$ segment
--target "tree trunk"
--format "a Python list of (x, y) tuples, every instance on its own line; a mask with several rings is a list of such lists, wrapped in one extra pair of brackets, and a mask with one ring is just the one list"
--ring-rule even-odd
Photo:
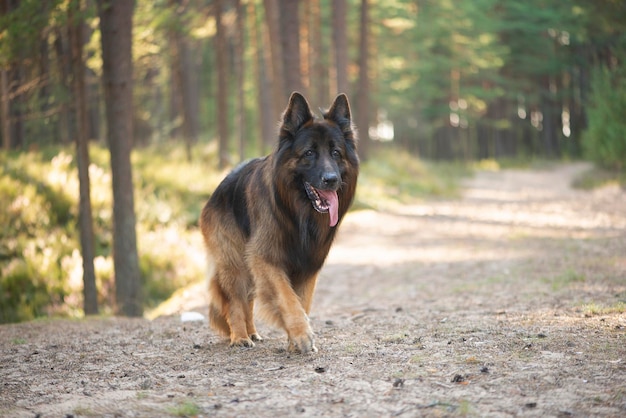
[(180, 25), (172, 31), (172, 53), (173, 63), (172, 67), (175, 85), (176, 103), (182, 116), (182, 130), (186, 147), (187, 158), (190, 162), (192, 158), (191, 151), (192, 145), (197, 141), (198, 131), (198, 101), (197, 84), (195, 80), (195, 69), (189, 45), (189, 40), (182, 31), (184, 24), (183, 18), (186, 11), (187, 2), (180, 0), (170, 0), (170, 6), (174, 7), (180, 21)]
[[(49, 41), (48, 37), (49, 31), (47, 28), (41, 31), (41, 38), (39, 42), (39, 55), (38, 59), (39, 67), (39, 75), (41, 82), (41, 87), (38, 93), (39, 109), (42, 115), (47, 115), (48, 110), (50, 109), (49, 100), (51, 93), (50, 61), (49, 52)], [(50, 1), (44, 1), (41, 6), (43, 10), (41, 11), (48, 17), (50, 13)], [(43, 144), (46, 140), (43, 135), (39, 138), (37, 138), (37, 142)]]
[(107, 0), (97, 0), (100, 21), (103, 67), (103, 79), (105, 98), (108, 142), (111, 158), (113, 197), (113, 246), (117, 307), (119, 312), (128, 316), (141, 316), (143, 312), (142, 304), (141, 283), (136, 237), (136, 221), (134, 207), (134, 195), (130, 157), (132, 145), (133, 121), (132, 70), (132, 21), (134, 2), (130, 1), (111, 2)]
[(264, 38), (269, 47), (270, 57), (269, 62), (271, 70), (271, 76), (273, 93), (274, 113), (273, 119), (276, 123), (288, 98), (289, 91), (285, 93), (284, 72), (282, 56), (283, 56), (281, 44), (280, 15), (278, 0), (263, 0), (268, 39)]
[(182, 129), (182, 93), (178, 81), (178, 67), (176, 55), (176, 43), (174, 34), (170, 34), (170, 38), (168, 42), (171, 52), (170, 70), (168, 75), (169, 79), (167, 84), (169, 85), (168, 110), (169, 123), (171, 128), (168, 132), (170, 139), (176, 139), (181, 135)]
[(332, 20), (333, 46), (335, 54), (336, 83), (337, 93), (348, 93), (348, 78), (347, 76), (348, 54), (346, 28), (346, 23), (347, 9), (346, 0), (332, 0)]
[(299, 33), (300, 37), (299, 47), (300, 51), (300, 64), (301, 76), (300, 78), (302, 85), (303, 92), (311, 99), (309, 95), (311, 78), (311, 65), (310, 61), (311, 55), (310, 50), (311, 46), (310, 39), (310, 33), (311, 29), (310, 22), (312, 3), (311, 1), (305, 1), (299, 12), (299, 23), (300, 29)]
[(554, 158), (560, 156), (559, 135), (558, 131), (560, 115), (555, 101), (556, 91), (556, 82), (553, 76), (544, 76), (543, 83), (544, 93), (541, 99), (542, 125), (543, 127), (542, 132), (544, 151), (544, 155), (549, 158)]
[(356, 109), (357, 109), (356, 118), (359, 140), (359, 154), (362, 159), (368, 159), (370, 140), (369, 136), (370, 106), (369, 81), (369, 73), (368, 69), (369, 57), (369, 21), (368, 0), (362, 0), (361, 5), (360, 24), (359, 61), (359, 73)]
[(2, 137), (3, 149), (8, 151), (11, 147), (11, 130), (9, 108), (9, 98), (8, 75), (7, 69), (3, 68), (0, 71), (0, 123), (2, 126)]
[(274, 144), (275, 138), (275, 125), (277, 120), (274, 116), (272, 95), (270, 78), (271, 74), (267, 70), (270, 57), (269, 57), (267, 44), (259, 41), (262, 37), (263, 29), (259, 27), (255, 2), (248, 2), (248, 15), (249, 25), (252, 31), (250, 38), (252, 48), (256, 55), (255, 60), (254, 71), (256, 76), (258, 92), (257, 97), (258, 100), (257, 104), (259, 109), (258, 119), (260, 137), (259, 146), (260, 155), (264, 155)]
[[(2, 148), (8, 151), (11, 147), (11, 135), (10, 114), (9, 110), (10, 106), (9, 95), (9, 74), (8, 65), (4, 67), (0, 67), (0, 126), (1, 130), (0, 134), (2, 138)], [(0, 1), (0, 17), (4, 17), (10, 11), (11, 7), (10, 3), (5, 1)]]
[(181, 34), (178, 35), (178, 65), (179, 69), (178, 74), (179, 78), (178, 82), (180, 87), (182, 110), (182, 130), (186, 147), (187, 158), (189, 162), (192, 160), (191, 149), (197, 140), (198, 122), (197, 90), (198, 86), (195, 80), (194, 71), (194, 67), (188, 40)]
[(311, 102), (317, 105), (325, 105), (330, 103), (328, 80), (328, 63), (327, 46), (322, 35), (322, 27), (321, 8), (319, 0), (311, 0), (310, 5), (309, 42), (310, 46), (309, 50), (310, 56), (309, 61), (311, 69), (310, 70), (309, 93), (311, 96)]
[(11, 133), (12, 142), (11, 147), (18, 148), (23, 147), (25, 143), (25, 126), (23, 118), (25, 107), (24, 92), (20, 88), (26, 79), (25, 74), (25, 68), (23, 64), (25, 60), (20, 58), (12, 67), (8, 74), (12, 74), (12, 81), (9, 82), (9, 93), (10, 99), (9, 106)]
[(279, 7), (281, 18), (280, 30), (282, 54), (282, 60), (284, 72), (284, 91), (288, 94), (294, 91), (298, 91), (306, 95), (303, 90), (300, 51), (300, 38), (299, 34), (300, 30), (298, 6), (300, 2), (291, 0), (279, 0)]
[(71, 48), (73, 75), (74, 98), (77, 126), (75, 139), (76, 145), (79, 186), (79, 224), (83, 271), (83, 281), (84, 311), (86, 315), (98, 314), (97, 291), (94, 264), (95, 253), (92, 210), (90, 195), (88, 132), (87, 101), (87, 94), (85, 84), (85, 72), (83, 56), (83, 21), (76, 16), (81, 14), (80, 2), (70, 4), (68, 11), (68, 30)]
[(235, 58), (234, 62), (235, 68), (237, 96), (237, 102), (235, 120), (236, 137), (238, 142), (239, 154), (239, 161), (243, 162), (245, 158), (246, 121), (245, 114), (244, 81), (244, 46), (245, 33), (244, 24), (245, 18), (244, 13), (244, 9), (240, 0), (234, 0), (236, 15)]
[(223, 0), (215, 0), (214, 5), (216, 24), (216, 40), (217, 44), (216, 51), (217, 56), (216, 58), (218, 69), (217, 103), (218, 133), (219, 140), (218, 147), (218, 152), (219, 156), (218, 167), (223, 170), (229, 164), (228, 147), (228, 102), (227, 98), (228, 92), (228, 82), (227, 65), (228, 63), (225, 28), (223, 27), (222, 16)]
[[(60, 30), (57, 30), (54, 43), (60, 81), (60, 89), (69, 89), (69, 69), (70, 65), (68, 61), (70, 54), (67, 49), (63, 34)], [(59, 116), (59, 138), (61, 143), (65, 144), (70, 142), (72, 136), (71, 133), (71, 113), (66, 99), (62, 99)]]
[(88, 135), (89, 140), (101, 138), (101, 114), (100, 110), (101, 100), (100, 95), (99, 80), (96, 73), (89, 68), (85, 67), (88, 103), (88, 115), (89, 121), (88, 126), (89, 130)]

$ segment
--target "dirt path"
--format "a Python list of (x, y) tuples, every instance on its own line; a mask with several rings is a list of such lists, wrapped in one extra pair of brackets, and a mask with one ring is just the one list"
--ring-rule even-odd
[[(626, 193), (615, 186), (591, 192), (571, 190), (568, 184), (587, 166), (574, 163), (540, 171), (481, 172), (467, 182), (462, 200), (429, 202), (386, 212), (363, 211), (349, 214), (321, 276), (311, 317), (321, 351), (310, 356), (288, 355), (283, 333), (260, 325), (266, 341), (251, 350), (229, 349), (226, 342), (212, 334), (202, 322), (181, 323), (179, 314), (150, 320), (94, 319), (83, 321), (44, 321), (0, 327), (0, 416), (9, 416), (243, 416), (495, 416), (626, 416)], [(192, 288), (171, 306), (171, 310), (205, 310), (201, 287)]]

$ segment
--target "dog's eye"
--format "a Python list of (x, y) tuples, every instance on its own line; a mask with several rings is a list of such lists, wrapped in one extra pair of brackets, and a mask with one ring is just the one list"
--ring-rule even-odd
[(304, 156), (308, 158), (313, 157), (314, 157), (315, 153), (313, 150), (307, 150), (306, 152), (305, 150)]
[(341, 158), (341, 152), (338, 150), (336, 149), (332, 151), (331, 154), (333, 158), (337, 159)]

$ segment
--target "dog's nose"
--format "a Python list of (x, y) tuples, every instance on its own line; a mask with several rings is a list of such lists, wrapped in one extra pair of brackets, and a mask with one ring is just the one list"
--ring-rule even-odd
[(327, 172), (322, 175), (322, 182), (323, 186), (330, 189), (334, 189), (338, 184), (339, 180), (339, 178), (337, 174), (333, 172)]

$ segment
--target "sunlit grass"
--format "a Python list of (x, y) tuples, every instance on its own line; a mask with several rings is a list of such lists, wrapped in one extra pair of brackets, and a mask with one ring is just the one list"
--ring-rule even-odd
[(458, 196), (460, 178), (471, 175), (471, 171), (466, 165), (459, 163), (431, 163), (423, 161), (402, 150), (392, 149), (386, 149), (378, 152), (369, 160), (362, 164), (359, 177), (355, 207), (359, 208), (366, 207), (380, 209), (399, 204), (405, 204), (429, 198), (452, 198)]
[(474, 169), (482, 171), (492, 171), (496, 172), (502, 170), (509, 169), (528, 170), (532, 169), (543, 170), (549, 169), (555, 166), (556, 162), (555, 161), (525, 156), (519, 156), (515, 157), (507, 157), (495, 159), (492, 158), (488, 159), (483, 159), (470, 164)]
[(64, 156), (58, 153), (48, 161), (39, 153), (0, 153), (0, 248), (0, 322), (9, 322), (33, 318), (46, 314), (50, 306), (63, 304), (66, 290), (62, 260), (71, 255), (76, 245), (74, 237), (77, 208), (74, 207), (72, 196), (62, 185), (68, 167)]
[(138, 206), (144, 209), (139, 212), (145, 222), (166, 224), (174, 221), (189, 225), (196, 223), (206, 199), (226, 174), (215, 169), (217, 162), (217, 155), (212, 146), (202, 144), (194, 148), (192, 162), (187, 162), (183, 146), (164, 145), (148, 147), (133, 153), (133, 165), (137, 172), (136, 181), (139, 190), (145, 191), (140, 197), (145, 200), (138, 202)]
[(583, 314), (588, 317), (599, 315), (622, 314), (626, 312), (626, 302), (619, 301), (611, 305), (598, 304), (594, 302), (585, 304), (582, 307)]

